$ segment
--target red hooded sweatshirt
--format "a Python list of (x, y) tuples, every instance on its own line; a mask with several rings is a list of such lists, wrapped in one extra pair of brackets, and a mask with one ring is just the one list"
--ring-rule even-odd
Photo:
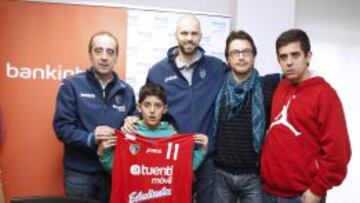
[(342, 182), (346, 175), (347, 171), (347, 167), (351, 154), (350, 144), (343, 109), (339, 98), (335, 90), (321, 77), (314, 77), (295, 85), (285, 79), (280, 82), (274, 94), (272, 105), (271, 118), (271, 124), (263, 148), (261, 158), (261, 173), (263, 180), (263, 187), (266, 192), (281, 197), (293, 197), (301, 194), (309, 188), (315, 194), (322, 197), (326, 195), (326, 191)]

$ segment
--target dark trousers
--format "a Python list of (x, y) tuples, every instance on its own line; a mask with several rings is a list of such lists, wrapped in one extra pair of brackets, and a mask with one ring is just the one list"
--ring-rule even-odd
[(214, 191), (214, 182), (215, 172), (214, 165), (212, 157), (207, 157), (197, 170), (195, 172), (196, 179), (195, 186), (195, 197), (196, 203), (213, 203)]
[(64, 184), (66, 196), (73, 197), (79, 197), (93, 199), (100, 201), (100, 203), (108, 203), (110, 199), (111, 178), (107, 173), (91, 174), (83, 173), (67, 169), (64, 169)]

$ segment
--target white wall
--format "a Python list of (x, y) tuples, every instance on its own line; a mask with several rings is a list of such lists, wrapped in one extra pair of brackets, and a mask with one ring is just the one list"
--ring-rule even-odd
[(313, 56), (311, 66), (315, 71), (326, 78), (337, 91), (342, 101), (345, 112), (352, 148), (352, 156), (347, 177), (341, 186), (333, 189), (328, 193), (327, 203), (338, 203), (343, 202), (345, 203), (360, 202), (357, 198), (360, 186), (360, 127), (359, 123), (360, 105), (359, 87), (360, 63), (360, 1), (356, 0), (319, 0), (315, 1), (311, 0), (298, 0), (296, 3), (296, 19), (295, 23), (296, 27), (302, 28), (308, 33), (312, 43)]
[(261, 75), (268, 73), (278, 72), (281, 71), (276, 60), (275, 41), (278, 36), (281, 32), (294, 26), (295, 20), (295, 0), (239, 0), (236, 7), (237, 9), (233, 22), (234, 29), (242, 29), (249, 33), (253, 38), (258, 50), (258, 54), (256, 58), (256, 64), (255, 64)]
[(352, 158), (349, 167), (348, 175), (342, 185), (329, 191), (327, 199), (327, 203), (352, 202), (360, 202), (356, 199), (356, 195), (360, 187), (360, 136), (360, 126), (357, 121), (360, 111), (360, 95), (357, 90), (360, 72), (360, 1), (356, 0), (289, 0), (275, 0), (271, 1), (263, 0), (238, 0), (236, 7), (236, 11), (230, 10), (235, 19), (232, 25), (234, 29), (243, 29), (253, 36), (259, 51), (256, 61), (256, 66), (262, 74), (272, 72), (281, 71), (276, 60), (275, 49), (275, 40), (282, 31), (295, 27), (303, 29), (308, 33), (312, 43), (313, 59), (312, 57), (311, 68), (321, 75), (325, 77), (330, 84), (336, 89), (342, 101), (345, 112), (352, 148)]
[(182, 10), (197, 11), (215, 13), (229, 15), (231, 7), (230, 4), (231, 1), (237, 1), (235, 0), (224, 0), (220, 1), (216, 0), (180, 0), (182, 1), (176, 0), (27, 0), (30, 1), (57, 2), (62, 3), (80, 4), (97, 5), (123, 5), (130, 6), (158, 8), (173, 9)]

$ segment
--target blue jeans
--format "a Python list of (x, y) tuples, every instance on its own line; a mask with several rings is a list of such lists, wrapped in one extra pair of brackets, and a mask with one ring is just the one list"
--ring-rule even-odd
[(195, 195), (196, 203), (213, 203), (214, 185), (214, 166), (212, 157), (207, 157), (197, 170), (195, 172), (196, 179), (195, 186)]
[(64, 184), (66, 196), (73, 197), (80, 197), (98, 200), (102, 203), (108, 203), (110, 199), (111, 178), (108, 174), (104, 173), (94, 174), (90, 174), (73, 171), (74, 170), (64, 169)]
[[(302, 203), (301, 199), (301, 195), (290, 198), (284, 198), (277, 196), (272, 195), (268, 193), (264, 192), (263, 195), (263, 203)], [(326, 198), (324, 196), (320, 202), (320, 203), (324, 203), (326, 202)]]
[(240, 203), (262, 203), (262, 194), (261, 179), (259, 174), (247, 174), (235, 175), (227, 172), (220, 169), (216, 169), (215, 180), (215, 189), (214, 202), (229, 203), (236, 203), (239, 198)]

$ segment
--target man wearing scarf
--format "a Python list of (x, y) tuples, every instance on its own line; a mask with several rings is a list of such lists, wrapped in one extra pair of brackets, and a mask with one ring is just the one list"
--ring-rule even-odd
[(225, 56), (230, 70), (225, 77), (225, 80), (216, 100), (215, 107), (215, 119), (214, 119), (216, 151), (214, 160), (216, 168), (215, 179), (215, 193), (214, 202), (231, 203), (235, 203), (239, 198), (241, 203), (245, 202), (258, 203), (262, 203), (262, 197), (261, 180), (259, 174), (259, 157), (266, 129), (268, 127), (271, 103), (273, 93), (280, 79), (279, 73), (260, 77), (254, 66), (255, 57), (257, 53), (255, 45), (251, 36), (243, 31), (231, 32), (226, 41)]

